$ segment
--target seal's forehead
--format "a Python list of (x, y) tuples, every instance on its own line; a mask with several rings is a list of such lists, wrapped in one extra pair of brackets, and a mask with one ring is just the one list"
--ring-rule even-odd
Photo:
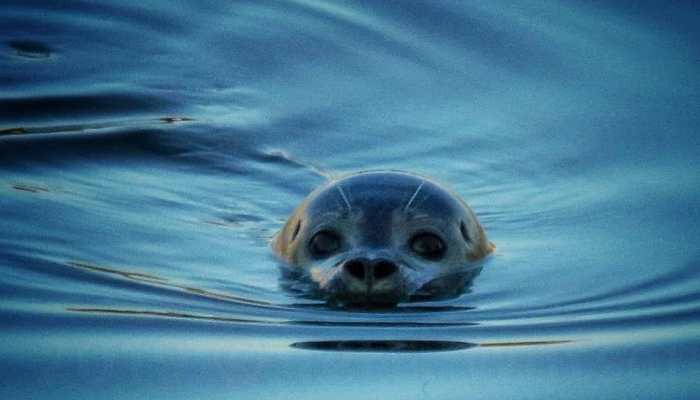
[(366, 214), (378, 215), (401, 209), (408, 214), (450, 215), (459, 212), (461, 204), (457, 198), (435, 183), (425, 178), (405, 173), (391, 172), (373, 172), (353, 175), (330, 183), (314, 195), (306, 209), (313, 214), (319, 214), (332, 212), (344, 214), (360, 211)]

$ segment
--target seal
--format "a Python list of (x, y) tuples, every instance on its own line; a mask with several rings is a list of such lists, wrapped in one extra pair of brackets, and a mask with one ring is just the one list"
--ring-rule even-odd
[(272, 241), (273, 252), (285, 263), (284, 270), (291, 279), (309, 282), (314, 291), (328, 301), (342, 305), (391, 305), (405, 301), (452, 297), (462, 293), (482, 268), (482, 261), (495, 247), (488, 239), (484, 230), (473, 211), (457, 194), (426, 177), (400, 171), (372, 171), (353, 174), (325, 183), (308, 195), (294, 211)]

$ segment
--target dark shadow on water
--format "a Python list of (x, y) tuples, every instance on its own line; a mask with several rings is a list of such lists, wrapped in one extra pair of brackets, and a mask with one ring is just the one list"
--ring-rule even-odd
[(49, 58), (53, 51), (48, 44), (34, 40), (12, 40), (6, 44), (15, 51), (16, 56), (26, 58), (36, 59)]
[(459, 305), (428, 305), (428, 303), (421, 304), (401, 303), (397, 305), (388, 306), (381, 308), (370, 308), (358, 306), (354, 307), (348, 306), (339, 309), (333, 308), (326, 303), (320, 302), (318, 303), (296, 303), (291, 305), (295, 308), (313, 311), (317, 310), (321, 311), (334, 310), (349, 311), (355, 313), (374, 313), (381, 312), (395, 314), (402, 314), (439, 312), (443, 313), (454, 312), (463, 312), (477, 309), (476, 307)]
[(40, 121), (46, 119), (53, 121), (58, 118), (66, 118), (72, 120), (79, 117), (87, 116), (91, 118), (126, 114), (131, 115), (138, 113), (159, 113), (166, 110), (171, 110), (179, 105), (174, 99), (142, 93), (112, 91), (112, 92), (83, 93), (14, 97), (0, 97), (0, 123), (16, 125), (16, 121)]
[(318, 341), (300, 342), (292, 343), (290, 347), (297, 349), (324, 351), (345, 352), (398, 353), (437, 352), (453, 351), (469, 349), (479, 345), (467, 342), (449, 341), (413, 340), (348, 340), (346, 341)]
[[(0, 165), (7, 167), (42, 166), (50, 164), (64, 168), (81, 168), (87, 163), (92, 167), (110, 167), (114, 165), (133, 165), (140, 162), (157, 163), (171, 163), (188, 162), (180, 157), (188, 151), (187, 146), (179, 143), (174, 132), (176, 124), (170, 116), (164, 119), (134, 120), (105, 124), (24, 128), (0, 129)], [(180, 127), (176, 134), (187, 134), (188, 129)]]
[(571, 341), (567, 340), (533, 341), (508, 342), (477, 343), (454, 341), (414, 340), (347, 340), (343, 341), (318, 341), (300, 342), (292, 343), (290, 347), (297, 349), (321, 351), (344, 352), (396, 353), (442, 352), (464, 350), (479, 347), (493, 348), (496, 347), (511, 347), (540, 346), (571, 343)]

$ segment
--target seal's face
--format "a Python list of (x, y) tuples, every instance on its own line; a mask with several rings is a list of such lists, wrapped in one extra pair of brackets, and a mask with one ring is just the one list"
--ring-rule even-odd
[(367, 172), (353, 175), (328, 183), (310, 194), (296, 210), (274, 240), (273, 247), (277, 254), (305, 277), (310, 279), (327, 298), (340, 303), (365, 304), (394, 304), (411, 298), (445, 294), (450, 291), (459, 293), (479, 271), (478, 261), (492, 251), (493, 247), (473, 213), (465, 203), (454, 194), (425, 178), (400, 172)]

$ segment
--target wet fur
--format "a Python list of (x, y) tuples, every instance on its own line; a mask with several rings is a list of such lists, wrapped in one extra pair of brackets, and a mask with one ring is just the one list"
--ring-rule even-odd
[[(312, 219), (308, 214), (310, 205), (316, 198), (324, 193), (329, 194), (328, 189), (335, 186), (338, 190), (338, 194), (342, 199), (338, 204), (339, 209), (347, 207), (350, 213), (352, 208), (347, 196), (353, 193), (344, 193), (339, 180), (330, 181), (313, 191), (299, 204), (273, 239), (271, 245), (274, 252), (280, 259), (293, 268), (300, 268), (299, 272), (307, 270), (313, 266), (314, 261), (309, 258), (305, 246), (308, 238), (299, 233), (312, 228), (304, 225)], [(437, 185), (440, 191), (450, 197), (454, 203), (458, 203), (467, 216), (463, 221), (467, 227), (469, 239), (462, 257), (465, 265), (478, 264), (477, 262), (493, 252), (495, 246), (488, 239), (482, 226), (471, 209), (457, 194)], [(406, 213), (411, 206), (420, 207), (420, 204), (412, 204), (423, 186), (422, 182), (406, 202), (400, 213)], [(425, 182), (431, 182), (431, 190), (435, 190), (435, 183), (426, 178), (410, 175), (416, 178), (425, 179)], [(451, 267), (446, 265), (448, 273)], [(426, 198), (431, 198), (429, 193)], [(454, 224), (459, 226), (459, 221)], [(315, 271), (309, 271), (312, 275)]]

